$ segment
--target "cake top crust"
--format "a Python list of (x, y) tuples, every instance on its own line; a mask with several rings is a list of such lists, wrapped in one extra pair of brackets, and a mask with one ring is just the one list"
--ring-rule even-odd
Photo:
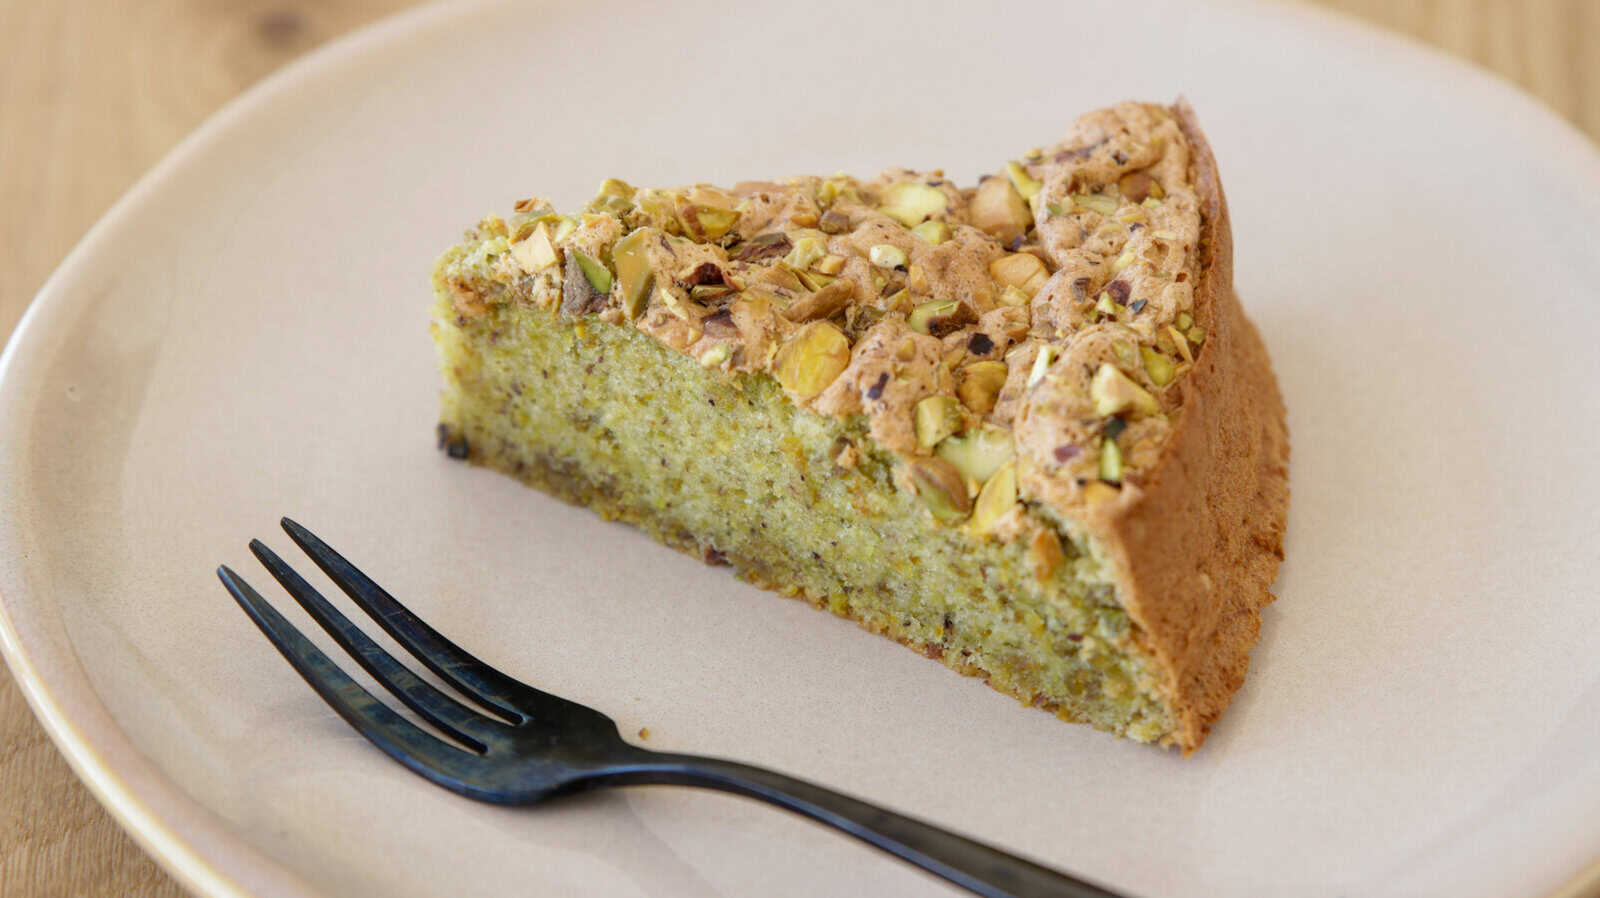
[[(873, 441), (903, 460), (899, 476), (939, 520), (1007, 538), (1031, 532), (1022, 503), (1039, 503), (1070, 519), (1083, 506), (1118, 501), (1122, 488), (1155, 467), (1182, 408), (1184, 378), (1205, 346), (1213, 310), (1194, 306), (1202, 223), (1189, 142), (1170, 108), (1130, 102), (1085, 114), (1055, 145), (1030, 150), (972, 188), (960, 188), (938, 171), (892, 169), (866, 181), (843, 175), (652, 190), (609, 179), (580, 215), (559, 215), (543, 199), (522, 200), (510, 219), (487, 218), (438, 272), (460, 316), (482, 315), (497, 302), (527, 302), (637, 327), (670, 348), (730, 374), (770, 374), (796, 404), (826, 416), (865, 416)], [(848, 468), (854, 448), (846, 447), (837, 463)]]

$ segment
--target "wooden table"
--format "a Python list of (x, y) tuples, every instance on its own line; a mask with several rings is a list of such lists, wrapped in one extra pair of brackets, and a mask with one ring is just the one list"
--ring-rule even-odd
[[(84, 232), (137, 177), (222, 103), (282, 64), (334, 37), (409, 4), (403, 0), (161, 0), (127, 3), (86, 0), (0, 0), (0, 245), (8, 256), (0, 271), (0, 336), (8, 335), (40, 285)], [(8, 674), (0, 667), (0, 895), (177, 897), (184, 891), (143, 853), (78, 782), (31, 715)], [(1323, 4), (1402, 31), (1487, 66), (1518, 83), (1592, 136), (1600, 139), (1600, 0), (1323, 0)]]

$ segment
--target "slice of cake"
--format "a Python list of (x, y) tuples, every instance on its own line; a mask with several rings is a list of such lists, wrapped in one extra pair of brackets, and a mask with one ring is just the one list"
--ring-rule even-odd
[(868, 181), (842, 175), (655, 190), (609, 179), (582, 213), (560, 214), (539, 198), (518, 202), (511, 218), (488, 217), (437, 262), (432, 326), (444, 378), (439, 443), (448, 452), (642, 528), (661, 541), (898, 640), (1029, 704), (1143, 741), (1196, 749), (1242, 682), (1279, 561), (1288, 500), (1285, 414), (1263, 345), (1233, 293), (1229, 218), (1214, 159), (1188, 107), (1127, 103), (1081, 117), (1061, 143), (1029, 150), (971, 188), (931, 171), (890, 170)]

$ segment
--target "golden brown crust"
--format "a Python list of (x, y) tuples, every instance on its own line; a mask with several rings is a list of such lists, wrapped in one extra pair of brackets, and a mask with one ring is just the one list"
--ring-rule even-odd
[(1281, 559), (1288, 504), (1288, 439), (1285, 410), (1265, 349), (1233, 290), (1231, 234), (1227, 206), (1214, 158), (1189, 105), (1181, 100), (1173, 109), (1193, 147), (1193, 177), (1203, 202), (1201, 272), (1196, 290), (1196, 317), (1211, 333), (1187, 379), (1181, 384), (1183, 410), (1158, 462), (1116, 501), (1087, 512), (1089, 527), (1118, 571), (1119, 597), (1165, 677), (1175, 726), (1169, 739), (1187, 754), (1198, 748), (1243, 681), (1259, 630), (1261, 607), (1274, 599), (1269, 591)]

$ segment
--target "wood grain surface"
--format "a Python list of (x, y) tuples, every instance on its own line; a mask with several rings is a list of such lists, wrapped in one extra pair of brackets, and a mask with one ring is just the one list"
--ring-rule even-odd
[[(8, 335), (41, 284), (78, 239), (136, 178), (221, 104), (281, 65), (330, 39), (410, 4), (401, 0), (166, 0), (109, 3), (88, 0), (0, 0), (0, 246), (8, 256), (0, 271), (0, 336)], [(152, 862), (100, 807), (72, 773), (37, 724), (8, 674), (0, 669), (0, 896), (179, 896), (184, 891)], [(1600, 0), (1322, 0), (1321, 4), (1408, 34), (1501, 73), (1600, 140)], [(1570, 891), (1563, 898), (1600, 898), (1600, 890)]]

